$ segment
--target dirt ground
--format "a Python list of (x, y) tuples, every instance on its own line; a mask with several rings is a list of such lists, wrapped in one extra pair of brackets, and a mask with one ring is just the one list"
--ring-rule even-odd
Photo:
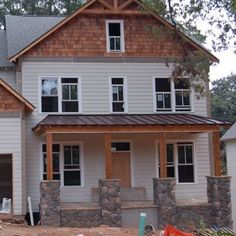
[[(0, 223), (0, 236), (138, 236), (138, 230), (136, 229), (113, 228), (106, 227), (89, 228), (63, 228), (43, 227), (38, 226), (32, 227), (24, 225), (20, 225), (4, 223)], [(154, 232), (156, 233), (150, 234), (153, 236), (159, 236), (159, 232)]]

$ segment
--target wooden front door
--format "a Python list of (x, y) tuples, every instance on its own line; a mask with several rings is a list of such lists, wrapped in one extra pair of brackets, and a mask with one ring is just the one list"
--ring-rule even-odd
[(121, 186), (124, 187), (131, 187), (131, 177), (130, 158), (130, 152), (113, 152), (112, 155), (112, 168), (113, 178), (117, 179), (121, 179)]

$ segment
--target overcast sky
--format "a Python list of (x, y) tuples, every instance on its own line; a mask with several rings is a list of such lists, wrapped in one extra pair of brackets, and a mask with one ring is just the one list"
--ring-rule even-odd
[(227, 51), (223, 51), (218, 53), (212, 53), (216, 56), (217, 56), (220, 61), (220, 63), (215, 66), (211, 66), (210, 71), (210, 80), (212, 81), (226, 76), (232, 73), (236, 74), (236, 55), (230, 47)]

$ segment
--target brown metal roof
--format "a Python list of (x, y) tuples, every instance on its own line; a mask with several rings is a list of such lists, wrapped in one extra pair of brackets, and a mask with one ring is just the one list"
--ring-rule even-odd
[(45, 127), (62, 126), (62, 127), (69, 126), (137, 126), (170, 125), (228, 125), (232, 124), (228, 122), (223, 122), (216, 119), (194, 115), (188, 114), (115, 114), (107, 115), (49, 115), (37, 124), (33, 129), (34, 130)]

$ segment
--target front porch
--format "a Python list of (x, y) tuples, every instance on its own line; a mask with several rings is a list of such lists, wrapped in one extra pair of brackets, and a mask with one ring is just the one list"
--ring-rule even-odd
[[(190, 212), (197, 211), (196, 215), (191, 213), (195, 225), (197, 216), (201, 216), (208, 224), (210, 219), (216, 219), (216, 217), (207, 213), (212, 211), (213, 201), (206, 193), (207, 183), (205, 176), (212, 174), (210, 165), (211, 161), (209, 147), (213, 143), (214, 176), (221, 176), (220, 163), (219, 128), (225, 123), (202, 117), (190, 115), (176, 115), (115, 115), (97, 116), (93, 115), (67, 116), (49, 116), (37, 125), (34, 130), (37, 134), (46, 136), (45, 165), (45, 176), (46, 182), (41, 182), (41, 200), (40, 207), (42, 224), (70, 225), (85, 226), (94, 226), (102, 224), (113, 226), (123, 226), (130, 214), (136, 215), (143, 210), (148, 211), (154, 221), (152, 224), (158, 227), (166, 223), (162, 211), (166, 211), (165, 207), (172, 209), (169, 219), (174, 222), (181, 223), (177, 218), (173, 219), (172, 215), (177, 215), (184, 210), (188, 216)], [(72, 170), (67, 168), (68, 162), (65, 158), (69, 149), (72, 162), (79, 160), (71, 169), (80, 173), (80, 179), (76, 181), (64, 172)], [(53, 159), (55, 155), (53, 149), (55, 144), (58, 144), (58, 153), (63, 153), (61, 172), (55, 173), (53, 165)], [(84, 153), (83, 161), (81, 155), (73, 157), (74, 148), (78, 154), (82, 148)], [(174, 177), (172, 186), (165, 189), (169, 184), (167, 177)], [(189, 200), (195, 198), (201, 199), (201, 202), (190, 204)], [(152, 177), (159, 177), (158, 184), (152, 183)], [(54, 182), (55, 174), (59, 175), (59, 182)], [(170, 202), (162, 201), (166, 193)], [(156, 192), (156, 185), (165, 191)], [(208, 139), (209, 132), (213, 138), (211, 143)], [(132, 195), (132, 189), (140, 190)], [(55, 206), (50, 208), (48, 213), (47, 205)], [(73, 145), (79, 140), (81, 145)], [(226, 219), (231, 217), (228, 211)], [(126, 195), (122, 190), (126, 188)], [(185, 202), (185, 206), (178, 201)], [(117, 142), (123, 144), (116, 146)], [(77, 188), (74, 184), (80, 184)], [(99, 178), (99, 185), (96, 184)]]

